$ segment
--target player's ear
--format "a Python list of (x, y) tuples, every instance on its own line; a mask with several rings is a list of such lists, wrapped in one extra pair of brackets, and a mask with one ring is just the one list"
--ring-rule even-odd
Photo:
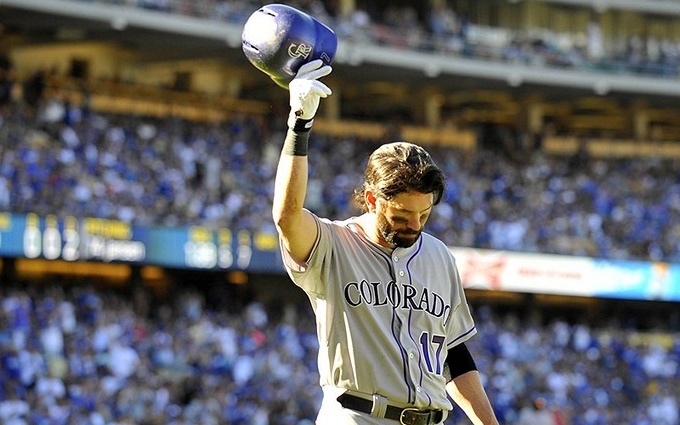
[(364, 196), (365, 194), (365, 201), (367, 208), (369, 212), (375, 212), (377, 208), (377, 198), (374, 193), (370, 190), (366, 190)]

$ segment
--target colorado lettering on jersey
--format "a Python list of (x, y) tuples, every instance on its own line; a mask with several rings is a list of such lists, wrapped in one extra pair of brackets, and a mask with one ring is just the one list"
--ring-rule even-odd
[(376, 307), (389, 306), (396, 308), (424, 311), (435, 317), (440, 318), (446, 323), (451, 312), (451, 305), (445, 303), (442, 297), (436, 293), (429, 291), (425, 286), (420, 290), (411, 284), (398, 284), (392, 280), (386, 284), (382, 282), (370, 282), (363, 280), (359, 282), (349, 282), (344, 287), (344, 297), (347, 304), (354, 307), (364, 304)]

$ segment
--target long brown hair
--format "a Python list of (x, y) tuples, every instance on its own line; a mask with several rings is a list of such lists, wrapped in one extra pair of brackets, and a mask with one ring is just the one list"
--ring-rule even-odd
[(382, 145), (373, 152), (369, 158), (364, 175), (364, 183), (354, 191), (354, 199), (364, 212), (368, 210), (365, 201), (365, 191), (370, 190), (378, 197), (389, 200), (401, 193), (409, 191), (416, 191), (422, 193), (434, 193), (434, 205), (438, 204), (442, 199), (445, 188), (445, 177), (443, 172), (436, 164), (428, 152), (420, 146), (407, 142), (393, 142)]

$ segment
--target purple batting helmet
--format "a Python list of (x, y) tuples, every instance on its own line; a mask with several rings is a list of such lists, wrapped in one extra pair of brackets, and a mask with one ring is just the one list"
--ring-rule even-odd
[(246, 22), (242, 34), (242, 48), (249, 61), (257, 68), (269, 76), (280, 86), (287, 89), (289, 83), (295, 76), (300, 66), (313, 60), (322, 59), (326, 65), (330, 65), (335, 55), (338, 43), (336, 34), (327, 26), (309, 15), (294, 8), (283, 4), (271, 4), (262, 7), (253, 13)]

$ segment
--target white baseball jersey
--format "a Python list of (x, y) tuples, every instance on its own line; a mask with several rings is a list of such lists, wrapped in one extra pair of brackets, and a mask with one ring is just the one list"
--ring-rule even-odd
[(453, 255), (441, 241), (426, 233), (422, 234), (412, 247), (388, 250), (368, 240), (354, 218), (343, 221), (332, 221), (317, 216), (318, 238), (306, 265), (298, 265), (283, 251), (284, 261), (291, 279), (307, 293), (315, 313), (320, 349), (318, 359), (321, 386), (335, 397), (346, 390), (367, 394), (378, 394), (398, 405), (413, 405), (420, 408), (451, 410), (452, 406), (445, 392), (444, 363), (449, 349), (467, 340), (477, 332), (468, 307)]

